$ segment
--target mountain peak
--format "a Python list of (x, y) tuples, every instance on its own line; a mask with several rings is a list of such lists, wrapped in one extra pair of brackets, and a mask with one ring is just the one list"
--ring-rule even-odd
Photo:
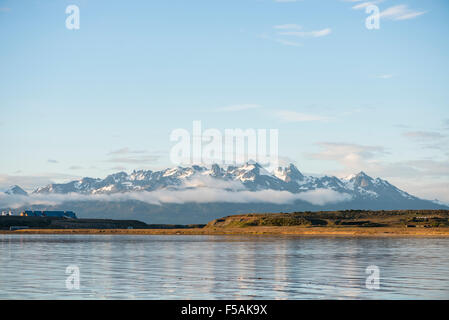
[[(236, 181), (241, 182), (247, 191), (272, 190), (286, 191), (296, 193), (325, 189), (347, 195), (358, 201), (384, 201), (398, 203), (405, 201), (418, 201), (419, 199), (410, 195), (379, 178), (373, 179), (363, 171), (341, 180), (333, 176), (316, 177), (312, 176), (304, 176), (292, 162), (287, 167), (280, 167), (269, 173), (262, 165), (253, 161), (249, 161), (239, 166), (229, 166), (225, 168), (217, 164), (212, 164), (210, 168), (194, 165), (190, 167), (176, 167), (168, 168), (158, 171), (134, 171), (129, 175), (124, 172), (118, 172), (110, 175), (103, 179), (84, 178), (79, 180), (61, 184), (52, 184), (35, 190), (34, 194), (68, 194), (72, 193), (87, 194), (103, 194), (163, 190), (175, 187), (180, 188), (188, 184), (189, 180), (199, 180), (206, 176), (213, 178), (213, 183)], [(27, 194), (19, 186), (10, 187), (8, 194)]]
[(364, 188), (372, 186), (373, 184), (374, 179), (366, 174), (365, 172), (361, 171), (356, 175), (352, 177), (350, 181), (355, 183), (353, 184), (356, 186), (358, 186)]
[(22, 189), (22, 188), (17, 185), (13, 185), (15, 186), (12, 186), (5, 191), (6, 194), (11, 195), (20, 195), (27, 196), (28, 194), (27, 192)]
[(247, 161), (246, 164), (247, 165), (253, 165), (261, 167), (260, 166), (256, 161), (255, 161), (251, 159)]
[(356, 174), (349, 176), (350, 179), (348, 180), (364, 180), (362, 179), (371, 180), (369, 181), (374, 180), (371, 176), (367, 175), (364, 171), (361, 171), (357, 174)]
[(279, 168), (275, 170), (274, 175), (278, 178), (286, 182), (296, 181), (300, 181), (304, 180), (304, 177), (294, 164), (290, 163), (288, 167), (284, 168), (280, 167)]

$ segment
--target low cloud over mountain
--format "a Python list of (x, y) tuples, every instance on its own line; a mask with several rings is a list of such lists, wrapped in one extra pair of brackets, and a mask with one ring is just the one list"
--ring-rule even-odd
[[(77, 209), (80, 216), (98, 217), (133, 218), (151, 222), (203, 222), (216, 217), (243, 211), (290, 211), (336, 209), (430, 209), (444, 207), (440, 204), (420, 199), (400, 190), (381, 178), (374, 179), (362, 172), (344, 179), (327, 176), (321, 177), (305, 176), (292, 164), (284, 168), (279, 168), (271, 173), (256, 163), (248, 163), (238, 167), (230, 166), (226, 168), (214, 165), (208, 168), (199, 166), (169, 168), (161, 171), (139, 170), (131, 173), (119, 172), (108, 176), (104, 179), (85, 178), (62, 184), (51, 184), (38, 188), (29, 195), (17, 186), (0, 195), (0, 207), (20, 209), (25, 208), (50, 208)], [(198, 216), (198, 212), (203, 212), (204, 216)]]

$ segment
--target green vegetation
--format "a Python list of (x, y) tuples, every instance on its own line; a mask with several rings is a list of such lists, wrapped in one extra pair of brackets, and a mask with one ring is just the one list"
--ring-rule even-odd
[[(322, 232), (333, 232), (337, 230), (344, 232), (356, 229), (363, 232), (374, 232), (378, 228), (394, 233), (398, 230), (415, 230), (421, 233), (425, 232), (447, 232), (445, 228), (449, 228), (449, 210), (416, 210), (382, 211), (347, 210), (343, 211), (276, 213), (248, 214), (230, 216), (214, 220), (205, 225), (180, 225), (148, 224), (134, 220), (86, 219), (73, 219), (50, 217), (32, 217), (10, 216), (0, 217), (0, 230), (10, 230), (10, 227), (27, 227), (32, 230), (92, 230), (88, 232), (106, 232), (103, 230), (121, 230), (132, 234), (134, 230), (142, 230), (141, 233), (154, 234), (193, 234), (205, 234), (229, 230), (233, 233), (245, 232), (245, 230), (260, 230), (250, 232), (270, 232), (266, 229), (276, 229), (275, 233), (282, 233), (297, 226), (298, 233), (304, 232), (300, 230), (322, 230)], [(427, 231), (418, 228), (427, 228)]]
[(366, 228), (373, 227), (425, 227), (429, 228), (442, 227), (449, 227), (449, 211), (443, 210), (408, 210), (386, 211), (376, 211), (348, 210), (342, 211), (308, 212), (252, 214), (230, 216), (212, 221), (206, 226), (213, 227), (227, 227), (231, 228), (240, 227), (271, 226), (275, 226), (279, 227), (288, 226), (317, 227), (362, 227)]

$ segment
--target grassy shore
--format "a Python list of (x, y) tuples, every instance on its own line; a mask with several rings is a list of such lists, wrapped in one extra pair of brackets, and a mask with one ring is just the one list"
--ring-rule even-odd
[(78, 234), (121, 235), (257, 235), (278, 235), (301, 236), (333, 236), (358, 237), (356, 236), (379, 237), (410, 236), (417, 237), (449, 237), (449, 228), (416, 228), (382, 227), (367, 228), (355, 227), (340, 228), (328, 227), (311, 227), (289, 226), (278, 227), (274, 226), (265, 226), (265, 227), (221, 228), (217, 228), (173, 229), (70, 229), (28, 229), (13, 231), (0, 231), (0, 234), (70, 234), (74, 235)]
[(280, 235), (303, 236), (388, 237), (398, 236), (415, 237), (449, 237), (449, 211), (441, 210), (412, 210), (390, 211), (373, 211), (349, 210), (347, 211), (306, 212), (253, 214), (234, 215), (214, 220), (205, 225), (188, 225), (184, 226), (168, 225), (150, 225), (137, 221), (130, 221), (90, 219), (64, 220), (51, 219), (47, 221), (24, 218), (15, 218), (3, 219), (5, 225), (14, 219), (15, 225), (24, 226), (28, 223), (28, 229), (12, 231), (0, 230), (4, 234), (98, 234), (121, 235)]

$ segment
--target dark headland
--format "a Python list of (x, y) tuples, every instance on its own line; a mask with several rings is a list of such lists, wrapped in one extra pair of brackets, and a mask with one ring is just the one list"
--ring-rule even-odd
[(135, 220), (81, 219), (74, 219), (47, 217), (26, 217), (14, 216), (0, 217), (0, 233), (29, 234), (128, 234), (132, 235), (171, 234), (200, 235), (281, 235), (350, 236), (449, 236), (449, 210), (414, 210), (380, 211), (347, 210), (343, 211), (245, 214), (233, 215), (211, 221), (206, 225), (179, 225), (149, 224)]

